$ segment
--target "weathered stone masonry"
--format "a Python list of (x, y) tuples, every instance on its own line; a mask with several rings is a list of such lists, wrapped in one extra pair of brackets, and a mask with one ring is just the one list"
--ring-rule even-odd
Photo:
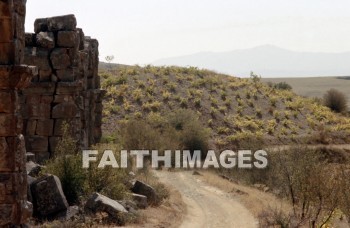
[(31, 85), (23, 91), (22, 102), (22, 111), (24, 119), (24, 129), (23, 134), (25, 135), (27, 151), (34, 153), (37, 161), (41, 161), (46, 159), (53, 155), (57, 143), (62, 133), (62, 123), (67, 121), (74, 132), (74, 134), (82, 147), (87, 147), (92, 144), (99, 141), (101, 134), (102, 102), (102, 93), (100, 89), (100, 83), (98, 75), (98, 44), (97, 40), (85, 37), (83, 31), (75, 26), (77, 23), (74, 15), (66, 15), (57, 17), (38, 19), (35, 22), (35, 33), (26, 33), (25, 63), (37, 66), (39, 71), (38, 76), (33, 79)]
[(0, 0), (0, 226), (16, 225), (25, 223), (27, 219), (31, 216), (32, 207), (31, 203), (27, 202), (27, 176), (25, 168), (25, 152), (24, 139), (21, 134), (22, 130), (22, 122), (19, 110), (19, 102), (18, 91), (23, 88), (29, 85), (31, 79), (36, 73), (36, 68), (22, 65), (23, 59), (24, 41), (25, 37), (24, 32), (24, 26), (26, 7), (25, 9), (26, 0)]
[[(76, 138), (82, 147), (86, 147), (99, 141), (101, 135), (102, 101), (103, 91), (99, 90), (100, 84), (98, 75), (98, 44), (97, 40), (85, 37), (81, 29), (76, 28), (76, 18), (72, 15), (35, 20), (35, 34), (24, 34), (24, 27), (26, 4), (26, 0), (0, 0), (0, 227), (24, 224), (31, 215), (32, 211), (32, 204), (27, 201), (27, 174), (25, 169), (26, 157), (26, 151), (34, 153), (39, 162), (53, 155), (57, 143), (62, 134), (61, 127), (63, 122), (67, 121), (74, 132)], [(24, 63), (32, 66), (22, 65)]]

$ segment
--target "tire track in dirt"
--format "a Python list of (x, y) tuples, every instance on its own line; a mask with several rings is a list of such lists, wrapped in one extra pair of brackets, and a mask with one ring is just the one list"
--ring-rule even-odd
[(155, 173), (159, 177), (160, 181), (180, 192), (184, 201), (187, 206), (187, 213), (180, 227), (183, 228), (217, 228), (221, 227), (228, 228), (226, 227), (239, 228), (253, 228), (258, 227), (256, 219), (253, 216), (240, 202), (228, 194), (216, 188), (210, 186), (204, 183), (191, 174), (193, 172), (185, 171), (173, 172), (159, 171)]

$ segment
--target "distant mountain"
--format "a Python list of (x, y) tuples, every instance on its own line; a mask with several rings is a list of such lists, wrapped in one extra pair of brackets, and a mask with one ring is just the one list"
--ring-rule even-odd
[(220, 72), (243, 77), (249, 76), (251, 71), (266, 77), (295, 77), (318, 76), (345, 76), (350, 75), (350, 52), (336, 53), (295, 52), (270, 45), (255, 47), (256, 48), (238, 50), (227, 52), (202, 52), (190, 55), (175, 57), (161, 59), (152, 63), (157, 66), (165, 65), (188, 66), (195, 66), (200, 68), (204, 68)]

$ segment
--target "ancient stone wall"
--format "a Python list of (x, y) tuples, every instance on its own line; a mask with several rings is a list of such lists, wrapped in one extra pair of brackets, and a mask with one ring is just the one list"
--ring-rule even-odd
[(0, 0), (0, 227), (7, 226), (24, 224), (31, 215), (32, 207), (31, 203), (27, 202), (27, 176), (25, 166), (25, 154), (24, 139), (21, 134), (22, 130), (22, 122), (20, 113), (18, 91), (23, 88), (29, 85), (31, 79), (36, 73), (36, 68), (23, 65), (22, 66), (25, 34), (24, 36), (24, 26), (26, 7), (26, 0)]
[(58, 141), (62, 135), (62, 126), (63, 122), (68, 122), (76, 138), (82, 147), (87, 147), (92, 144), (99, 141), (101, 134), (102, 102), (102, 92), (100, 89), (100, 83), (98, 75), (98, 41), (85, 36), (82, 30), (76, 27), (77, 23), (74, 15), (67, 15), (57, 17), (37, 19), (34, 25), (34, 29), (35, 33), (29, 33), (25, 34), (25, 64), (38, 66), (39, 75), (33, 79), (30, 86), (22, 91), (21, 101), (22, 103), (22, 112), (24, 120), (24, 126), (23, 133), (25, 137), (27, 151), (34, 153), (37, 161), (41, 161), (46, 159), (53, 155)]

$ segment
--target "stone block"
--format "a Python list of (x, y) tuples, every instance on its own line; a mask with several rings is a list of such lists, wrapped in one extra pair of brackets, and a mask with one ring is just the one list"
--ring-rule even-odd
[(52, 17), (47, 19), (48, 31), (61, 31), (63, 30), (68, 31), (72, 31), (76, 30), (77, 21), (76, 20), (75, 16), (71, 14), (72, 15), (66, 15), (62, 16)]
[(72, 95), (66, 94), (58, 94), (60, 95), (56, 95), (55, 94), (53, 103), (57, 103), (70, 102), (74, 102), (74, 97)]
[(52, 136), (53, 134), (54, 120), (50, 119), (45, 119), (47, 120), (39, 120), (37, 121), (36, 134), (42, 136)]
[(55, 97), (47, 95), (46, 95), (42, 95), (44, 96), (41, 96), (40, 102), (46, 104), (51, 104), (53, 102), (53, 98)]
[(53, 33), (51, 32), (41, 32), (37, 34), (36, 35), (36, 45), (39, 47), (50, 49), (54, 48), (55, 46), (55, 38)]
[(12, 5), (8, 4), (7, 5), (4, 1), (4, 3), (0, 4), (0, 15), (2, 15), (2, 17), (10, 17), (12, 13), (12, 11), (10, 7)]
[(38, 103), (36, 104), (25, 104), (22, 110), (23, 110), (22, 112), (23, 118), (28, 119), (49, 119), (50, 117), (51, 109), (51, 105), (49, 104), (42, 103)]
[(26, 143), (26, 147), (28, 151), (33, 152), (43, 152), (48, 151), (48, 137), (40, 136), (27, 136), (25, 139)]
[(60, 47), (64, 47), (71, 48), (76, 47), (80, 44), (76, 42), (80, 40), (76, 40), (79, 39), (78, 33), (75, 31), (59, 31), (57, 35), (57, 45)]
[(22, 66), (13, 66), (1, 65), (0, 63), (0, 89), (4, 89), (6, 90), (8, 89), (21, 88), (21, 89), (29, 85), (33, 75), (37, 74), (37, 68), (35, 67), (31, 67), (20, 65)]
[(24, 140), (23, 136), (19, 136), (17, 137), (0, 137), (0, 147), (1, 151), (0, 156), (0, 172), (9, 172), (13, 171), (20, 172), (25, 171), (25, 149)]
[(63, 69), (65, 69), (71, 65), (71, 60), (69, 56), (66, 48), (57, 48), (53, 50), (50, 57), (51, 63), (54, 69), (58, 70)]
[(55, 83), (53, 82), (44, 82), (42, 83), (31, 83), (29, 87), (24, 89), (23, 89), (22, 93), (26, 96), (31, 94), (48, 95), (53, 95), (55, 91)]
[(27, 47), (31, 47), (36, 46), (36, 34), (34, 33), (25, 33), (25, 46)]
[(27, 94), (29, 95), (25, 96), (25, 103), (27, 104), (31, 104), (31, 105), (40, 103), (41, 99), (41, 95), (39, 94)]
[(63, 124), (66, 120), (62, 119), (57, 119), (55, 120), (54, 131), (54, 136), (62, 136), (63, 134), (63, 128), (62, 130)]
[(31, 136), (35, 135), (37, 124), (37, 120), (33, 119), (28, 120), (24, 121), (25, 125), (24, 126), (23, 133), (24, 131), (26, 136)]
[(15, 46), (14, 42), (9, 42), (7, 43), (0, 43), (0, 65), (16, 64), (15, 63)]
[(25, 0), (21, 0), (19, 1), (15, 1), (13, 2), (15, 11), (16, 13), (24, 17), (26, 12), (26, 2)]
[(20, 121), (18, 117), (12, 114), (10, 114), (0, 113), (0, 137), (5, 136), (16, 136), (16, 135), (21, 133), (22, 125), (22, 121)]
[(48, 31), (48, 22), (47, 18), (38, 18), (40, 19), (36, 19), (34, 23), (34, 31), (35, 33), (44, 32)]
[(7, 142), (5, 137), (0, 137), (0, 172), (12, 171), (12, 169), (15, 163), (14, 158), (13, 158), (15, 153), (14, 153), (11, 151), (10, 150)]
[(72, 82), (76, 79), (77, 69), (73, 68), (66, 68), (68, 69), (57, 70), (56, 73), (59, 80), (63, 82)]
[(0, 39), (0, 43), (9, 43), (13, 41), (14, 37), (14, 26), (11, 18), (6, 18), (2, 17), (1, 19), (0, 17), (0, 35), (1, 33)]
[(49, 175), (42, 178), (40, 178), (31, 185), (32, 194), (34, 207), (35, 207), (36, 211), (40, 217), (46, 217), (54, 215), (60, 212), (65, 211), (69, 208), (67, 201), (63, 192), (61, 183), (58, 177), (53, 175)]
[(39, 81), (42, 82), (50, 82), (51, 80), (52, 70), (50, 69), (48, 70), (39, 70)]
[(63, 118), (70, 119), (68, 118), (73, 118), (77, 115), (78, 111), (78, 109), (75, 103), (71, 102), (66, 102), (58, 104), (52, 108), (52, 118), (56, 119)]
[(14, 92), (8, 91), (0, 91), (0, 113), (14, 113), (15, 109), (14, 111), (15, 105), (14, 107), (14, 102), (16, 102), (15, 97), (13, 96), (15, 96)]
[(128, 212), (124, 207), (124, 206), (117, 202), (105, 196), (98, 193), (94, 193), (87, 201), (85, 207), (95, 212), (105, 212), (109, 214), (111, 216), (118, 219), (119, 212), (120, 213), (128, 213)]
[(70, 94), (68, 95), (78, 94), (81, 90), (82, 92), (82, 83), (80, 81), (76, 81), (74, 82), (61, 82), (57, 83), (56, 94)]
[(131, 190), (133, 191), (131, 192), (138, 194), (146, 196), (149, 204), (152, 204), (157, 202), (159, 196), (157, 194), (153, 187), (144, 183), (140, 181), (136, 181), (134, 185)]
[(77, 28), (77, 33), (79, 37), (79, 50), (84, 50), (85, 36), (83, 30), (81, 28)]
[[(0, 217), (0, 225), (6, 227), (13, 222), (13, 218), (15, 213), (15, 206), (14, 208), (13, 204), (0, 204), (0, 212), (1, 210)], [(1, 195), (2, 195), (1, 191), (0, 194)]]
[(49, 60), (49, 50), (43, 48), (35, 47), (26, 47), (25, 50), (24, 59), (24, 63), (30, 65), (37, 66), (39, 70), (51, 70), (51, 68)]

